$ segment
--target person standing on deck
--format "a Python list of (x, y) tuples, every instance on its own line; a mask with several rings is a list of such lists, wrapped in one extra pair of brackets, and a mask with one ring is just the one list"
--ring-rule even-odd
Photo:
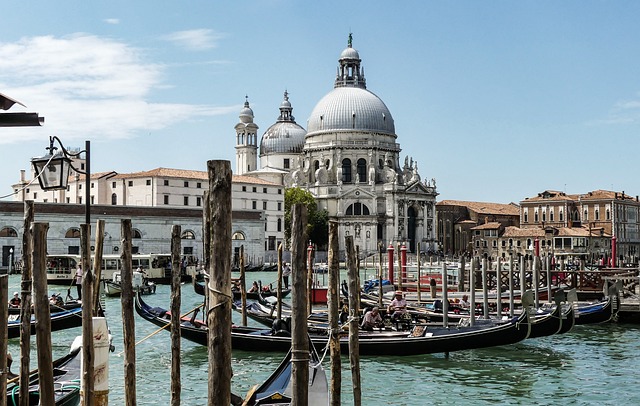
[(78, 300), (82, 300), (82, 282), (83, 272), (81, 264), (78, 264), (78, 266), (75, 275), (75, 282), (77, 290), (78, 298)]
[(282, 276), (285, 290), (289, 288), (289, 277), (291, 274), (291, 269), (288, 262), (283, 265), (282, 272)]

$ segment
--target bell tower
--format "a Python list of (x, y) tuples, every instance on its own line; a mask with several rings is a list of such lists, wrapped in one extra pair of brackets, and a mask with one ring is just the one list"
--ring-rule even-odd
[(240, 175), (257, 170), (257, 154), (258, 150), (257, 141), (257, 132), (259, 127), (253, 122), (254, 115), (248, 101), (248, 96), (245, 96), (245, 101), (244, 106), (239, 115), (240, 122), (235, 125), (236, 135), (236, 170), (235, 174)]

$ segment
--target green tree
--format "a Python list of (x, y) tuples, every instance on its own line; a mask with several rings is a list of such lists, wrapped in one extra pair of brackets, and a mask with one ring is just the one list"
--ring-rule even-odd
[(319, 247), (325, 247), (328, 241), (328, 212), (325, 210), (318, 210), (317, 203), (315, 199), (311, 193), (300, 188), (288, 188), (285, 192), (285, 234), (286, 246), (290, 247), (291, 230), (292, 214), (291, 209), (294, 204), (303, 204), (307, 207), (308, 213), (308, 220), (306, 232), (309, 239)]

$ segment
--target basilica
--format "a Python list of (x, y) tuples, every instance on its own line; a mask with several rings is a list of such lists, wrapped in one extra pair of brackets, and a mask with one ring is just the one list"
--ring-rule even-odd
[(240, 113), (240, 120), (236, 126), (236, 174), (257, 177), (289, 188), (296, 187), (309, 191), (316, 199), (319, 208), (327, 210), (330, 218), (339, 222), (339, 238), (342, 252), (345, 236), (352, 236), (363, 254), (375, 252), (379, 243), (385, 246), (404, 242), (410, 252), (416, 252), (419, 242), (421, 251), (436, 250), (435, 223), (436, 179), (423, 180), (418, 169), (418, 162), (406, 155), (401, 165), (401, 150), (392, 115), (383, 101), (367, 88), (362, 61), (358, 52), (352, 45), (352, 38), (350, 34), (347, 46), (340, 55), (332, 91), (320, 99), (311, 113), (306, 130), (295, 121), (292, 105), (286, 91), (277, 121), (266, 130), (258, 143), (258, 127), (254, 122), (254, 115), (247, 99)]

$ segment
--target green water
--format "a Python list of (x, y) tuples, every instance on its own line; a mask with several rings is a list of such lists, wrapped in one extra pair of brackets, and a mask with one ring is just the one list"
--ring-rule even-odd
[[(361, 362), (362, 392), (363, 405), (428, 405), (526, 404), (547, 405), (558, 404), (577, 405), (640, 404), (640, 375), (637, 364), (640, 354), (640, 326), (628, 324), (608, 324), (592, 326), (577, 326), (569, 334), (528, 340), (516, 345), (489, 349), (454, 352), (447, 359), (443, 354), (406, 357), (362, 357)], [(168, 332), (160, 332), (136, 347), (137, 405), (168, 405), (170, 398), (170, 337)], [(207, 348), (182, 340), (181, 376), (182, 386), (182, 405), (207, 405)], [(233, 351), (233, 373), (232, 392), (243, 395), (252, 386), (264, 380), (277, 365), (284, 354)], [(117, 355), (123, 348), (120, 298), (108, 298), (106, 302), (108, 319), (117, 350), (110, 357), (110, 405), (123, 405), (123, 358)], [(54, 358), (62, 356), (75, 336), (81, 333), (81, 328), (53, 333)], [(350, 371), (348, 358), (342, 357), (343, 404), (352, 404)], [(156, 327), (140, 318), (132, 308), (127, 313), (135, 316), (136, 341), (155, 331)], [(169, 308), (169, 286), (159, 286), (156, 294), (144, 297), (151, 304)], [(187, 311), (198, 305), (201, 298), (194, 293), (189, 283), (182, 289), (182, 310)], [(260, 279), (265, 283), (274, 281), (276, 273), (257, 273), (246, 276), (248, 281)], [(20, 275), (9, 278), (9, 292), (19, 289)], [(19, 352), (19, 339), (12, 339), (8, 347), (16, 359)], [(32, 341), (32, 362), (35, 367), (35, 337)], [(49, 292), (65, 290), (52, 285)], [(327, 356), (324, 365), (326, 370), (330, 369)]]

